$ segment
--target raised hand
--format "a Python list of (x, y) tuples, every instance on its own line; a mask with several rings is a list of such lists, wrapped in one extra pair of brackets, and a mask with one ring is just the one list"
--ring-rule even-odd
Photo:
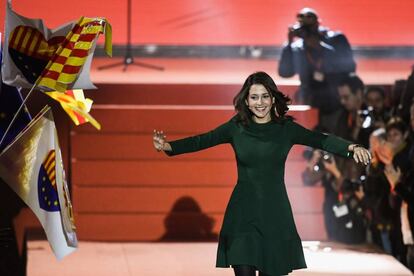
[(153, 136), (153, 143), (154, 147), (157, 151), (161, 151), (165, 149), (164, 148), (166, 141), (166, 135), (164, 135), (163, 131), (158, 131), (154, 129)]

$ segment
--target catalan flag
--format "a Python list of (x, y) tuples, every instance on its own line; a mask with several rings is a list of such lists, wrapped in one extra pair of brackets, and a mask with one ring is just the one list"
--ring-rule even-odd
[(49, 92), (44, 92), (49, 96), (60, 103), (62, 107), (76, 125), (85, 124), (83, 123), (90, 122), (95, 128), (100, 129), (101, 125), (89, 114), (93, 101), (90, 99), (84, 97), (83, 89), (77, 89), (75, 90), (69, 90), (64, 93), (59, 92), (55, 91)]
[(74, 225), (73, 212), (68, 189), (55, 125), (50, 108), (46, 108), (41, 111), (19, 135), (0, 155), (0, 178), (4, 180), (17, 195), (29, 206), (40, 222), (45, 232), (50, 245), (56, 257), (61, 259), (75, 250), (77, 246), (76, 228)]
[(67, 35), (65, 39), (48, 63), (42, 73), (38, 86), (45, 87), (59, 91), (64, 92), (72, 87), (78, 77), (78, 75), (90, 54), (91, 49), (94, 49), (98, 34), (105, 33), (106, 37), (106, 44), (105, 48), (108, 55), (112, 55), (111, 42), (111, 28), (108, 22), (102, 18), (90, 18), (82, 17), (79, 21)]
[(12, 10), (10, 1), (7, 1), (5, 32), (5, 42), (3, 54), (2, 75), (3, 82), (11, 86), (27, 88), (31, 88), (41, 82), (42, 89), (49, 90), (57, 90), (63, 92), (69, 89), (92, 89), (96, 88), (91, 81), (89, 75), (90, 67), (98, 35), (105, 32), (105, 49), (108, 55), (112, 55), (111, 34), (111, 26), (104, 18), (89, 18), (83, 17), (77, 22), (70, 22), (52, 30), (47, 28), (42, 20), (23, 17)]

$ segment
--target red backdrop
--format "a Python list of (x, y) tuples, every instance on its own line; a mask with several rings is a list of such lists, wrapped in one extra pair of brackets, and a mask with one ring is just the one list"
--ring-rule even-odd
[[(133, 27), (132, 38), (134, 44), (204, 45), (238, 45), (242, 44), (265, 45), (281, 45), (285, 40), (287, 26), (294, 21), (296, 11), (305, 6), (311, 6), (318, 11), (323, 22), (333, 30), (341, 30), (346, 33), (351, 43), (358, 46), (379, 46), (414, 45), (414, 37), (412, 15), (414, 8), (414, 0), (391, 1), (387, 0), (316, 0), (310, 1), (288, 0), (158, 0), (132, 0), (132, 23)], [(126, 40), (126, 0), (41, 0), (35, 1), (13, 0), (14, 10), (23, 15), (29, 17), (43, 18), (50, 27), (56, 27), (65, 22), (77, 19), (80, 15), (108, 17), (113, 26), (113, 44), (124, 44)], [(0, 0), (0, 28), (3, 29), (3, 24), (6, 0)]]

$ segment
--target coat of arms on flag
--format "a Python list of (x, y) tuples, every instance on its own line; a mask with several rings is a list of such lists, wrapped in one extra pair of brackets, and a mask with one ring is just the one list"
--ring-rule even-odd
[(44, 229), (49, 242), (55, 255), (59, 259), (74, 251), (77, 246), (77, 241), (73, 216), (73, 212), (65, 176), (56, 129), (50, 109), (47, 107), (38, 114), (31, 122), (16, 138), (12, 143), (8, 145), (0, 155), (0, 176), (22, 199), (32, 210), (39, 220)]
[(53, 212), (60, 211), (60, 207), (57, 188), (56, 181), (55, 166), (56, 168), (55, 157), (55, 150), (51, 150), (46, 156), (39, 169), (38, 178), (37, 185), (38, 183), (38, 190), (39, 204), (40, 208), (44, 210), (49, 212)]

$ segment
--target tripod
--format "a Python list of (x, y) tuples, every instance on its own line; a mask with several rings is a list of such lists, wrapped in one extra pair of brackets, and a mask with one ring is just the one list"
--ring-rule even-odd
[(164, 68), (159, 66), (154, 65), (141, 62), (137, 62), (135, 61), (132, 53), (131, 36), (131, 1), (133, 0), (127, 0), (127, 39), (126, 52), (123, 61), (98, 67), (98, 70), (103, 70), (123, 65), (123, 71), (127, 70), (128, 65), (132, 65), (139, 66), (151, 69), (162, 71), (164, 70)]

